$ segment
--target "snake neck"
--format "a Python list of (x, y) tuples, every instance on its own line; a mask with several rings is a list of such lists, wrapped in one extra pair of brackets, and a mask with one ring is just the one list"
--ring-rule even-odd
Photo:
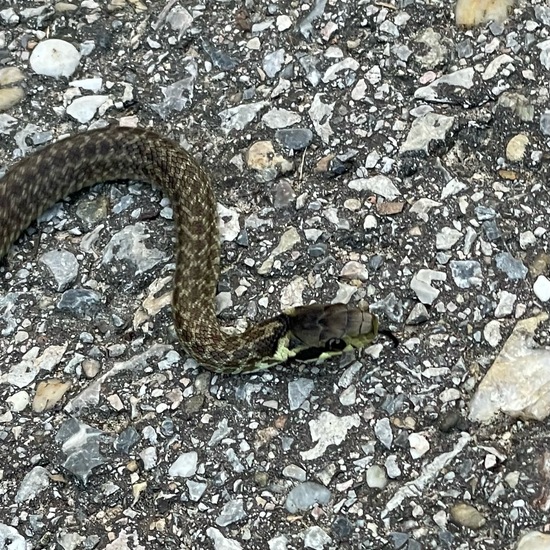
[(282, 314), (252, 326), (244, 332), (236, 335), (225, 332), (219, 323), (214, 310), (210, 308), (206, 308), (194, 315), (192, 320), (188, 317), (190, 312), (174, 308), (174, 319), (176, 331), (186, 353), (194, 357), (199, 364), (215, 372), (236, 374), (258, 371), (273, 366), (281, 361), (275, 359), (280, 342), (288, 331), (288, 319), (286, 315)]

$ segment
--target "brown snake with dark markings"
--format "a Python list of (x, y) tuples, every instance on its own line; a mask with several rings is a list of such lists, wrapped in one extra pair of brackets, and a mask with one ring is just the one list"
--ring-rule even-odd
[(250, 372), (266, 368), (292, 359), (320, 361), (348, 350), (360, 348), (372, 342), (378, 334), (378, 319), (365, 308), (357, 308), (342, 304), (316, 304), (294, 308), (251, 327), (240, 335), (229, 335), (221, 328), (215, 313), (215, 297), (220, 268), (220, 250), (216, 202), (208, 176), (192, 156), (174, 142), (147, 130), (118, 127), (111, 127), (81, 134), (56, 142), (21, 160), (0, 181), (0, 258), (4, 256), (13, 242), (45, 210), (69, 194), (99, 182), (118, 180), (139, 180), (159, 186), (171, 200), (177, 231), (176, 266), (174, 278), (173, 313), (177, 332), (185, 351), (202, 365), (217, 372), (228, 373)]

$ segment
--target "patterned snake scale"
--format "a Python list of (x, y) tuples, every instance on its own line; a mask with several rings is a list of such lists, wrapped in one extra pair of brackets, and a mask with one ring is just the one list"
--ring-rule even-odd
[(6, 255), (11, 245), (20, 235), (43, 211), (70, 194), (99, 182), (118, 180), (139, 180), (159, 186), (171, 200), (177, 231), (176, 266), (174, 278), (173, 313), (176, 329), (184, 350), (206, 368), (223, 373), (253, 372), (295, 358), (299, 360), (319, 362), (330, 356), (367, 345), (377, 337), (378, 319), (365, 308), (357, 308), (341, 304), (301, 306), (249, 327), (243, 334), (229, 336), (220, 326), (215, 311), (215, 297), (220, 268), (220, 249), (216, 201), (208, 176), (198, 163), (175, 142), (146, 130), (113, 126), (76, 135), (49, 145), (20, 161), (0, 181), (0, 258)]

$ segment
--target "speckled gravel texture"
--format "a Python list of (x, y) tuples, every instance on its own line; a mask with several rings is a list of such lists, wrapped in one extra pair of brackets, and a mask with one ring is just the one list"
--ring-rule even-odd
[[(0, 12), (0, 68), (17, 67), (25, 78), (0, 87), (24, 90), (24, 97), (0, 114), (0, 167), (8, 168), (18, 157), (51, 140), (117, 121), (152, 128), (179, 141), (209, 170), (221, 205), (223, 246), (218, 304), (224, 324), (234, 326), (268, 317), (292, 303), (367, 300), (401, 340), (397, 349), (384, 337), (372, 348), (316, 367), (293, 364), (251, 376), (216, 376), (184, 356), (174, 336), (168, 302), (174, 262), (171, 210), (160, 191), (140, 182), (101, 184), (58, 203), (16, 243), (0, 267), (0, 548), (195, 549), (512, 549), (523, 532), (548, 526), (548, 422), (522, 421), (502, 416), (486, 426), (468, 420), (470, 398), (518, 320), (547, 309), (549, 197), (548, 190), (550, 12), (541, 2), (522, 3), (507, 20), (467, 31), (454, 26), (451, 3), (343, 1), (139, 1), (53, 3), (9, 2)], [(32, 49), (47, 38), (62, 39), (83, 54), (70, 75), (56, 78), (35, 73), (29, 62)], [(451, 74), (457, 78), (433, 87), (435, 79)], [(547, 341), (548, 327), (541, 325), (539, 339)]]

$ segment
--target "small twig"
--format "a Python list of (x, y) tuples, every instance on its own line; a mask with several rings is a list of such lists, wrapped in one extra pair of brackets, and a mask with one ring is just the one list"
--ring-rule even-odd
[(307, 149), (307, 147), (303, 150), (302, 157), (299, 169), (299, 181), (301, 182), (303, 179), (303, 170), (305, 162), (305, 157)]
[(385, 7), (389, 9), (391, 9), (396, 10), (397, 8), (395, 5), (384, 2), (375, 2), (375, 4), (376, 6)]

